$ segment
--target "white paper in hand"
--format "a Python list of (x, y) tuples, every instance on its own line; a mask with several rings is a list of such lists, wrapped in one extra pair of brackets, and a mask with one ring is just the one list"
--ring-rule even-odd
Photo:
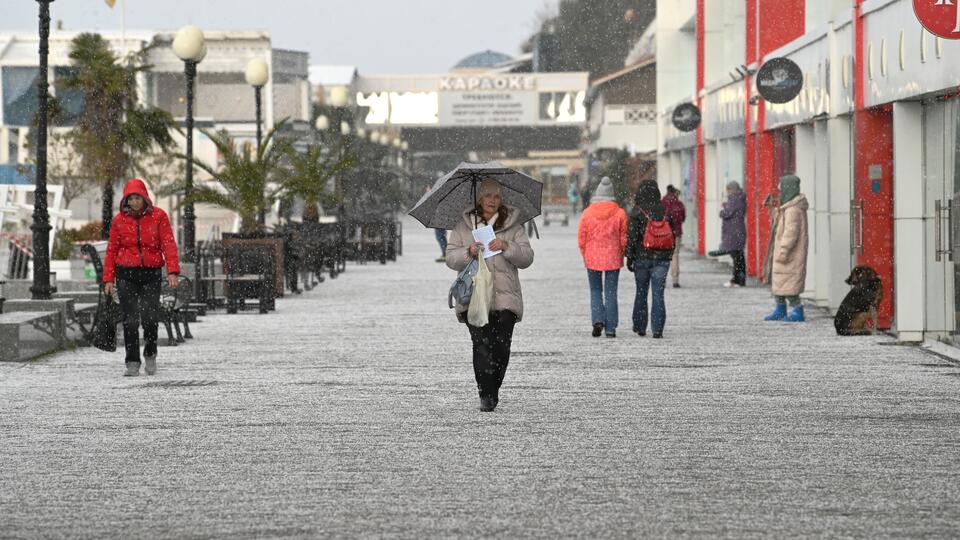
[(488, 225), (483, 227), (473, 230), (473, 237), (475, 241), (483, 244), (484, 248), (483, 252), (485, 259), (500, 254), (503, 250), (490, 251), (489, 246), (490, 242), (496, 238), (492, 225)]

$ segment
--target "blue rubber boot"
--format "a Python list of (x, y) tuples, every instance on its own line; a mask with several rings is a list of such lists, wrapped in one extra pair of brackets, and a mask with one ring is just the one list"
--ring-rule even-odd
[(765, 321), (778, 321), (783, 320), (787, 317), (786, 304), (781, 304), (777, 303), (774, 311), (763, 319)]
[(794, 307), (789, 314), (783, 321), (790, 322), (805, 322), (804, 309), (802, 304)]

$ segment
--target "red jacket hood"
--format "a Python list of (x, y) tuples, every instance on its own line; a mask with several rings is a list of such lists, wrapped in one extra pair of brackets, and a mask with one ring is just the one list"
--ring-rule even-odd
[(150, 198), (146, 187), (144, 183), (141, 179), (135, 178), (128, 181), (125, 186), (123, 192), (123, 196), (120, 201), (120, 210), (123, 211), (126, 206), (126, 200), (129, 195), (137, 194), (144, 198), (147, 204), (147, 209), (153, 206), (152, 200)]
[(591, 217), (604, 220), (614, 217), (621, 208), (615, 201), (597, 201), (599, 202), (594, 202), (589, 205), (587, 211)]

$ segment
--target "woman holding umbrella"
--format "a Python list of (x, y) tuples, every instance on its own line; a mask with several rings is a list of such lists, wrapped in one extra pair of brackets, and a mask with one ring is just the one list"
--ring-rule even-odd
[(467, 324), (473, 345), (473, 363), (480, 399), (480, 411), (492, 412), (499, 402), (499, 390), (504, 378), (509, 360), (514, 325), (523, 318), (523, 303), (518, 269), (525, 269), (533, 263), (534, 255), (521, 219), (522, 215), (517, 208), (503, 204), (503, 190), (501, 184), (491, 176), (476, 183), (475, 204), (465, 209), (450, 236), (446, 250), (446, 263), (449, 268), (460, 272), (474, 257), (483, 256), (483, 244), (474, 241), (473, 230), (492, 224), (496, 238), (489, 242), (488, 248), (492, 252), (503, 250), (500, 254), (484, 259), (492, 276), (494, 294), (488, 324), (479, 328), (467, 322), (467, 305), (458, 305), (456, 311), (458, 320)]

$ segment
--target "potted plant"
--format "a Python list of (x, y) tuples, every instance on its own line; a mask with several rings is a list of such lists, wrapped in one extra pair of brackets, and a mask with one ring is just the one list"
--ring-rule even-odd
[(98, 221), (92, 221), (76, 229), (65, 229), (58, 231), (51, 256), (50, 265), (50, 271), (56, 273), (57, 283), (71, 280), (82, 280), (86, 279), (85, 270), (86, 262), (75, 248), (77, 242), (98, 241), (101, 235), (102, 223)]
[[(238, 213), (240, 220), (239, 234), (223, 233), (224, 247), (245, 245), (254, 246), (268, 246), (274, 251), (276, 292), (277, 296), (283, 296), (283, 251), (282, 238), (266, 232), (259, 219), (272, 205), (281, 190), (280, 186), (271, 183), (278, 174), (281, 162), (289, 153), (290, 143), (283, 139), (275, 139), (277, 132), (286, 122), (281, 121), (268, 131), (262, 142), (259, 150), (248, 143), (239, 144), (226, 133), (204, 132), (214, 144), (222, 158), (222, 165), (218, 168), (204, 162), (195, 157), (191, 158), (181, 154), (180, 158), (208, 173), (216, 183), (194, 186), (190, 195), (186, 197), (184, 181), (180, 181), (164, 189), (164, 195), (178, 193), (184, 195), (181, 205), (191, 203), (207, 203)], [(225, 260), (225, 270), (229, 269), (229, 262)]]

